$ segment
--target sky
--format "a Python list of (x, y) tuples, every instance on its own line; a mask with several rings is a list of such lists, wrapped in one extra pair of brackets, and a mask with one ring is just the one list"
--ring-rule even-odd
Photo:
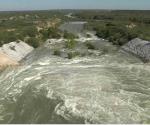
[(127, 9), (134, 10), (150, 10), (150, 0), (0, 0), (0, 11), (20, 10), (39, 10), (62, 9), (122, 9), (129, 10)]

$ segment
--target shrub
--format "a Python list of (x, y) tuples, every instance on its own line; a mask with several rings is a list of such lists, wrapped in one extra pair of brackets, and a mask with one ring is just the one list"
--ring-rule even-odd
[(27, 43), (33, 47), (36, 48), (40, 46), (40, 43), (38, 39), (33, 37), (31, 37), (25, 42)]
[(54, 28), (48, 28), (50, 29), (42, 30), (39, 32), (42, 34), (42, 38), (45, 40), (51, 38), (61, 38), (61, 35), (59, 30)]
[(85, 43), (88, 49), (90, 49), (94, 50), (95, 48), (95, 46), (90, 42), (88, 41)]
[(133, 31), (128, 31), (128, 40), (131, 40), (137, 37), (138, 37), (138, 36), (137, 32)]
[(17, 35), (13, 32), (8, 32), (4, 31), (6, 32), (1, 32), (0, 35), (0, 43), (1, 45), (4, 44), (14, 41), (18, 40)]
[(81, 54), (78, 52), (69, 52), (68, 55), (68, 59), (71, 59)]
[(91, 35), (87, 33), (86, 36), (89, 38), (91, 38)]
[(125, 26), (119, 25), (110, 25), (106, 24), (106, 26), (102, 28), (103, 27), (96, 28), (96, 35), (101, 38), (103, 38), (109, 40), (109, 42), (111, 42), (116, 45), (120, 45), (120, 46), (126, 43), (132, 39), (138, 37), (138, 33), (137, 35), (136, 31), (132, 30), (128, 30)]
[(37, 29), (35, 29), (37, 28), (33, 26), (29, 26), (27, 27), (26, 27), (23, 29), (22, 30), (24, 36), (35, 37), (38, 33)]
[(54, 55), (58, 56), (62, 55), (61, 54), (60, 50), (54, 50)]
[(76, 46), (78, 42), (72, 39), (70, 39), (65, 42), (65, 46), (66, 48), (71, 49), (75, 48), (75, 46)]
[(69, 33), (66, 31), (64, 31), (64, 36), (62, 36), (66, 39), (73, 39), (77, 38), (74, 34), (70, 33)]
[(50, 28), (47, 30), (49, 37), (50, 38), (60, 38), (61, 36), (58, 29), (54, 28)]

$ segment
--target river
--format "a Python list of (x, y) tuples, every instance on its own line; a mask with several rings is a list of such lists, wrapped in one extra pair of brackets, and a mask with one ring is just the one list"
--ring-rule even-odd
[(117, 52), (113, 53), (106, 53), (100, 56), (92, 56), (78, 57), (71, 59), (67, 59), (50, 55), (51, 50), (46, 47), (41, 47), (28, 56), (22, 63), (22, 65), (18, 67), (9, 67), (0, 73), (0, 123), (71, 123), (144, 123), (150, 123), (150, 65), (144, 63), (135, 57)]

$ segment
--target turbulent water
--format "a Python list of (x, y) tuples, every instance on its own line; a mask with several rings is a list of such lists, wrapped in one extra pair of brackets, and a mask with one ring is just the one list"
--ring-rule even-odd
[(150, 123), (150, 64), (144, 64), (137, 59), (130, 56), (124, 55), (118, 53), (114, 54), (107, 54), (95, 57), (94, 56), (78, 57), (70, 60), (61, 58), (54, 56), (50, 56), (50, 49), (42, 48), (32, 54), (23, 62), (22, 66), (16, 68), (10, 67), (8, 68), (0, 74), (0, 123)]
[[(47, 47), (42, 47), (36, 50), (25, 59), (20, 67), (9, 67), (0, 73), (0, 123), (150, 123), (150, 65), (142, 63), (140, 60), (131, 56), (122, 54), (118, 52), (113, 52), (113, 46), (109, 46), (105, 45), (105, 49), (110, 50), (105, 53), (99, 55), (99, 51), (104, 49), (103, 44), (96, 44), (102, 49), (93, 52), (97, 54), (93, 56), (78, 57), (73, 59), (66, 59), (51, 55), (51, 50)], [(83, 22), (77, 22), (80, 24), (73, 23), (65, 24), (61, 27), (68, 31), (77, 32), (81, 32), (83, 29)]]

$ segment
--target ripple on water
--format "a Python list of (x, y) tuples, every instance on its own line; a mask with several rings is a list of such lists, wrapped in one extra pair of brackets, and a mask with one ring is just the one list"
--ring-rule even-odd
[(150, 100), (149, 102), (150, 94), (150, 76), (150, 69), (149, 65), (142, 64), (141, 62), (137, 63), (130, 62), (126, 61), (121, 62), (119, 57), (117, 61), (117, 57), (113, 58), (108, 55), (99, 58), (95, 58), (91, 57), (87, 58), (78, 58), (70, 60), (53, 57), (47, 59), (42, 61), (38, 60), (29, 65), (24, 66), (17, 69), (9, 70), (4, 71), (0, 78), (0, 87), (1, 91), (0, 102), (0, 123), (149, 123), (150, 121)]

